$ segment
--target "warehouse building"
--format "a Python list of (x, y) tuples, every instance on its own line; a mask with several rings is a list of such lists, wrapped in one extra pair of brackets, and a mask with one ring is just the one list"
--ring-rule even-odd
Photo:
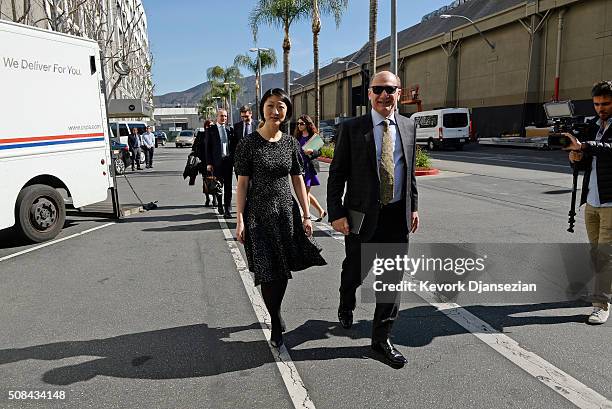
[[(612, 79), (612, 0), (461, 0), (423, 18), (420, 23), (398, 33), (398, 72), (405, 96), (417, 87), (424, 110), (445, 107), (467, 107), (471, 109), (475, 134), (480, 137), (521, 134), (527, 125), (545, 123), (545, 116), (541, 105), (557, 96), (559, 100), (573, 99), (577, 114), (594, 115), (590, 95), (592, 84), (603, 79)], [(367, 43), (360, 49), (321, 68), (321, 120), (333, 120), (338, 117), (359, 115), (364, 109), (368, 78), (367, 67), (369, 52)], [(294, 81), (291, 91), (295, 112), (312, 114), (314, 110), (314, 77), (311, 73)], [(390, 41), (388, 37), (378, 42), (377, 71), (390, 69)], [(400, 114), (409, 115), (417, 110), (416, 105), (400, 104)], [(482, 32), (482, 37), (473, 25), (464, 18), (440, 18), (443, 13), (470, 18)], [(397, 19), (401, 25), (401, 12)]]

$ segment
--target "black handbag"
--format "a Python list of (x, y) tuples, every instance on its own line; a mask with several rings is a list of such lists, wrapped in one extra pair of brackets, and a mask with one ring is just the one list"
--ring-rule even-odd
[(204, 176), (203, 191), (204, 194), (221, 195), (223, 187), (223, 181), (213, 176), (210, 172), (206, 172)]

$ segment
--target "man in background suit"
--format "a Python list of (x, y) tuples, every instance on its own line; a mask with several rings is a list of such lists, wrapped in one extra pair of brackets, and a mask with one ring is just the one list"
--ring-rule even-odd
[(256, 130), (258, 125), (258, 121), (252, 119), (252, 113), (251, 108), (247, 105), (245, 105), (240, 108), (240, 113), (241, 121), (234, 124), (234, 133), (238, 142), (243, 138), (247, 136)]
[(232, 196), (232, 178), (234, 157), (237, 141), (232, 128), (226, 125), (228, 115), (226, 109), (219, 109), (217, 113), (216, 123), (206, 130), (205, 142), (206, 144), (206, 158), (207, 170), (213, 173), (214, 176), (222, 180), (224, 185), (223, 200), (220, 194), (217, 198), (218, 202), (218, 212), (226, 217), (232, 217), (230, 212)]
[[(356, 304), (356, 290), (362, 283), (369, 269), (368, 263), (362, 273), (361, 262), (362, 243), (398, 243), (407, 249), (408, 233), (417, 231), (419, 221), (417, 209), (417, 191), (415, 173), (415, 122), (396, 113), (397, 103), (401, 94), (400, 79), (390, 71), (381, 71), (372, 79), (368, 93), (372, 106), (371, 113), (343, 123), (340, 129), (330, 169), (327, 190), (327, 203), (330, 220), (334, 229), (345, 235), (345, 259), (342, 265), (338, 318), (345, 330), (352, 326), (353, 314)], [(407, 361), (388, 339), (392, 326), (398, 314), (399, 304), (399, 293), (395, 293), (391, 299), (388, 294), (376, 293), (376, 307), (374, 316), (371, 347), (392, 365), (403, 366)], [(391, 283), (401, 281), (402, 276), (396, 272), (384, 280)], [(382, 254), (387, 249), (381, 246)]]

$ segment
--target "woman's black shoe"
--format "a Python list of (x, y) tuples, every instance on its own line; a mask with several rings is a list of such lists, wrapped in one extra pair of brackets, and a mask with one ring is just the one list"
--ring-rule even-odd
[(279, 315), (280, 325), (281, 331), (284, 332), (286, 331), (286, 325), (284, 321), (280, 312), (279, 310), (278, 317)]

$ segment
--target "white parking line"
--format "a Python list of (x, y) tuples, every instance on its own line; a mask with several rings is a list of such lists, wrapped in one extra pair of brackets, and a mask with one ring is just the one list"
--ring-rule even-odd
[(115, 224), (115, 222), (111, 222), (106, 224), (89, 229), (82, 232), (77, 233), (55, 240), (43, 243), (39, 245), (5, 256), (0, 258), (0, 262), (5, 261), (24, 254), (55, 244), (89, 233)]
[[(578, 407), (585, 409), (592, 409), (601, 408), (612, 409), (612, 401), (587, 386), (534, 353), (520, 347), (518, 343), (506, 335), (499, 332), (484, 321), (469, 312), (459, 305), (454, 303), (439, 303), (434, 293), (419, 291), (414, 293), (437, 309), (508, 360)], [(327, 224), (317, 224), (318, 228), (343, 244), (342, 234), (338, 239), (335, 231)]]
[[(256, 289), (246, 263), (234, 238), (228, 227), (226, 222), (222, 216), (218, 215), (218, 219), (223, 231), (229, 249), (241, 278), (244, 287), (263, 332), (266, 340), (270, 338), (270, 318), (261, 295)], [(290, 397), (295, 408), (302, 408), (315, 409), (315, 406), (310, 397), (308, 391), (301, 378), (285, 346), (277, 349), (269, 345), (271, 351)]]

